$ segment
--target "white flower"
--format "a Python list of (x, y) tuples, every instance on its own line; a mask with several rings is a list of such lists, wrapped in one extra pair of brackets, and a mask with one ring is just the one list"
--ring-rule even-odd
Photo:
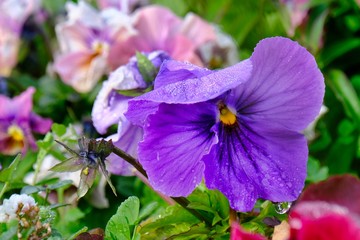
[(0, 222), (5, 222), (17, 218), (17, 216), (21, 216), (23, 215), (33, 207), (37, 205), (35, 201), (32, 197), (25, 194), (13, 194), (9, 199), (5, 199), (3, 203), (4, 204), (0, 206)]

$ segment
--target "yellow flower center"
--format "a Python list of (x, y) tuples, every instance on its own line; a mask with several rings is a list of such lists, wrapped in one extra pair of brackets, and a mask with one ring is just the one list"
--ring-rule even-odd
[(8, 134), (14, 141), (18, 142), (22, 142), (24, 139), (24, 134), (22, 130), (22, 129), (15, 125), (13, 125), (8, 128)]
[(92, 44), (92, 50), (96, 51), (95, 52), (95, 55), (100, 55), (104, 52), (108, 51), (109, 47), (107, 43), (99, 41), (94, 41)]
[(234, 125), (236, 122), (236, 114), (233, 113), (225, 104), (221, 103), (222, 104), (219, 104), (220, 117), (220, 121), (224, 124), (229, 126), (230, 125)]

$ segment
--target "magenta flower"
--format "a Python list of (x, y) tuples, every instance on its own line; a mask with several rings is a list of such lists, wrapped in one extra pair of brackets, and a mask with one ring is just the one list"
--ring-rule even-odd
[(140, 9), (133, 14), (133, 26), (137, 32), (134, 35), (129, 37), (126, 41), (117, 43), (114, 47), (114, 52), (110, 52), (110, 58), (119, 66), (128, 62), (129, 58), (133, 56), (136, 51), (149, 52), (160, 50), (167, 52), (173, 59), (191, 62), (198, 65), (202, 65), (202, 62), (196, 52), (201, 45), (209, 41), (216, 39), (215, 32), (212, 26), (207, 23), (199, 17), (193, 14), (188, 14), (183, 21), (169, 10), (163, 7), (157, 6), (148, 6)]
[[(149, 87), (151, 87), (151, 83), (145, 82), (137, 66), (137, 59), (134, 57), (130, 59), (128, 64), (120, 67), (112, 73), (107, 81), (104, 81), (103, 85), (93, 105), (92, 116), (93, 123), (97, 131), (102, 134), (106, 133), (108, 127), (114, 124), (118, 124), (118, 132), (115, 134), (108, 137), (107, 140), (112, 140), (114, 145), (135, 157), (137, 157), (137, 148), (138, 142), (143, 138), (143, 131), (141, 127), (131, 124), (124, 116), (128, 106), (128, 101), (134, 97), (122, 95), (119, 91), (133, 91), (139, 95)], [(133, 175), (133, 169), (124, 161), (119, 160), (119, 157), (112, 153), (108, 158), (108, 170), (112, 173), (120, 175)], [(168, 55), (160, 51), (156, 51), (147, 55), (148, 59), (153, 63), (156, 68), (159, 68), (162, 63), (165, 59), (169, 59)]]
[(324, 181), (311, 185), (303, 192), (294, 208), (291, 212), (289, 218), (290, 228), (290, 240), (296, 240), (314, 239), (325, 240), (350, 239), (360, 240), (360, 181), (357, 177), (349, 175), (341, 175), (339, 176), (334, 176)]
[(1, 0), (0, 3), (0, 69), (0, 76), (6, 77), (10, 75), (12, 70), (17, 62), (17, 57), (20, 44), (20, 36), (21, 30), (25, 21), (29, 16), (32, 13), (39, 7), (39, 1), (33, 0)]
[(51, 119), (45, 119), (32, 112), (32, 96), (35, 90), (32, 86), (20, 95), (12, 99), (5, 96), (0, 96), (0, 152), (7, 155), (13, 155), (20, 152), (25, 153), (30, 146), (34, 151), (37, 147), (32, 132), (44, 134), (49, 131), (52, 123)]
[(238, 223), (234, 222), (231, 225), (231, 229), (230, 240), (265, 240), (267, 239), (263, 236), (259, 234), (252, 233), (244, 231)]
[(62, 53), (56, 58), (54, 66), (55, 70), (60, 76), (65, 83), (71, 85), (77, 92), (87, 92), (91, 90), (102, 76), (109, 70), (118, 67), (109, 57), (109, 53), (118, 54), (113, 51), (112, 46), (123, 38), (126, 38), (128, 34), (132, 34), (130, 23), (130, 19), (125, 15), (118, 11), (112, 8), (99, 12), (83, 1), (79, 1), (78, 5), (71, 3), (67, 3), (68, 16), (68, 20), (58, 25), (56, 30)]
[(308, 150), (305, 137), (300, 133), (319, 113), (324, 93), (324, 81), (313, 56), (305, 49), (289, 39), (278, 37), (263, 40), (256, 47), (250, 59), (219, 71), (212, 71), (189, 64), (173, 61), (167, 61), (163, 64), (155, 81), (155, 90), (129, 101), (128, 111), (125, 115), (132, 123), (144, 126), (144, 139), (139, 145), (139, 160), (147, 172), (151, 183), (156, 190), (171, 196), (187, 196), (205, 178), (206, 187), (220, 190), (229, 199), (231, 207), (239, 211), (250, 211), (258, 198), (270, 200), (275, 202), (294, 201), (300, 193), (304, 185)]

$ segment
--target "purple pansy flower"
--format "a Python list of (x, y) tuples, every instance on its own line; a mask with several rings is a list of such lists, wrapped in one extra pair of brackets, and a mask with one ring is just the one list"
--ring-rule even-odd
[(2, 95), (0, 95), (0, 152), (9, 155), (13, 155), (20, 152), (25, 153), (28, 148), (36, 149), (37, 147), (35, 140), (31, 132), (35, 132), (43, 134), (50, 130), (52, 122), (50, 119), (45, 119), (32, 112), (32, 96), (35, 90), (32, 86), (20, 95), (12, 99)]
[(176, 61), (167, 61), (163, 64), (155, 81), (155, 90), (131, 100), (126, 117), (134, 123), (144, 127), (144, 139), (139, 145), (139, 160), (147, 172), (151, 183), (156, 190), (171, 196), (187, 196), (205, 178), (206, 185), (211, 189), (217, 189), (226, 195), (230, 202), (231, 207), (239, 211), (250, 211), (259, 197), (276, 202), (296, 200), (304, 185), (308, 150), (305, 137), (300, 133), (319, 113), (324, 93), (324, 84), (323, 77), (312, 55), (297, 43), (283, 37), (276, 37), (263, 40), (257, 45), (251, 58), (219, 71), (212, 71)]
[[(122, 95), (119, 91), (138, 91), (139, 94), (150, 86), (145, 82), (139, 70), (136, 57), (130, 59), (128, 64), (120, 67), (113, 72), (111, 74), (108, 80), (104, 82), (102, 87), (94, 103), (92, 114), (93, 123), (97, 131), (102, 134), (106, 133), (108, 127), (114, 124), (118, 124), (118, 131), (116, 134), (109, 136), (107, 140), (112, 139), (114, 145), (135, 157), (137, 157), (137, 145), (143, 136), (143, 131), (141, 127), (132, 124), (125, 118), (124, 114), (127, 109), (129, 100), (134, 97)], [(122, 175), (133, 175), (133, 169), (124, 161), (119, 161), (118, 156), (112, 154), (107, 158), (108, 166), (108, 170), (112, 173)], [(160, 51), (156, 51), (146, 55), (156, 68), (159, 68), (163, 61), (170, 58), (165, 52)]]

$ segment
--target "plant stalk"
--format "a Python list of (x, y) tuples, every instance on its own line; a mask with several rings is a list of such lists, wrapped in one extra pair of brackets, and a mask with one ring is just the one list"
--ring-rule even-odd
[[(146, 172), (136, 159), (127, 153), (120, 149), (115, 146), (113, 146), (112, 152), (123, 159), (134, 167), (140, 173), (146, 178), (148, 178), (148, 176)], [(203, 215), (198, 211), (194, 209), (188, 208), (189, 203), (190, 203), (188, 199), (184, 197), (171, 197), (172, 199), (189, 212), (201, 221), (206, 222), (204, 223), (208, 226), (212, 226), (212, 221)]]

